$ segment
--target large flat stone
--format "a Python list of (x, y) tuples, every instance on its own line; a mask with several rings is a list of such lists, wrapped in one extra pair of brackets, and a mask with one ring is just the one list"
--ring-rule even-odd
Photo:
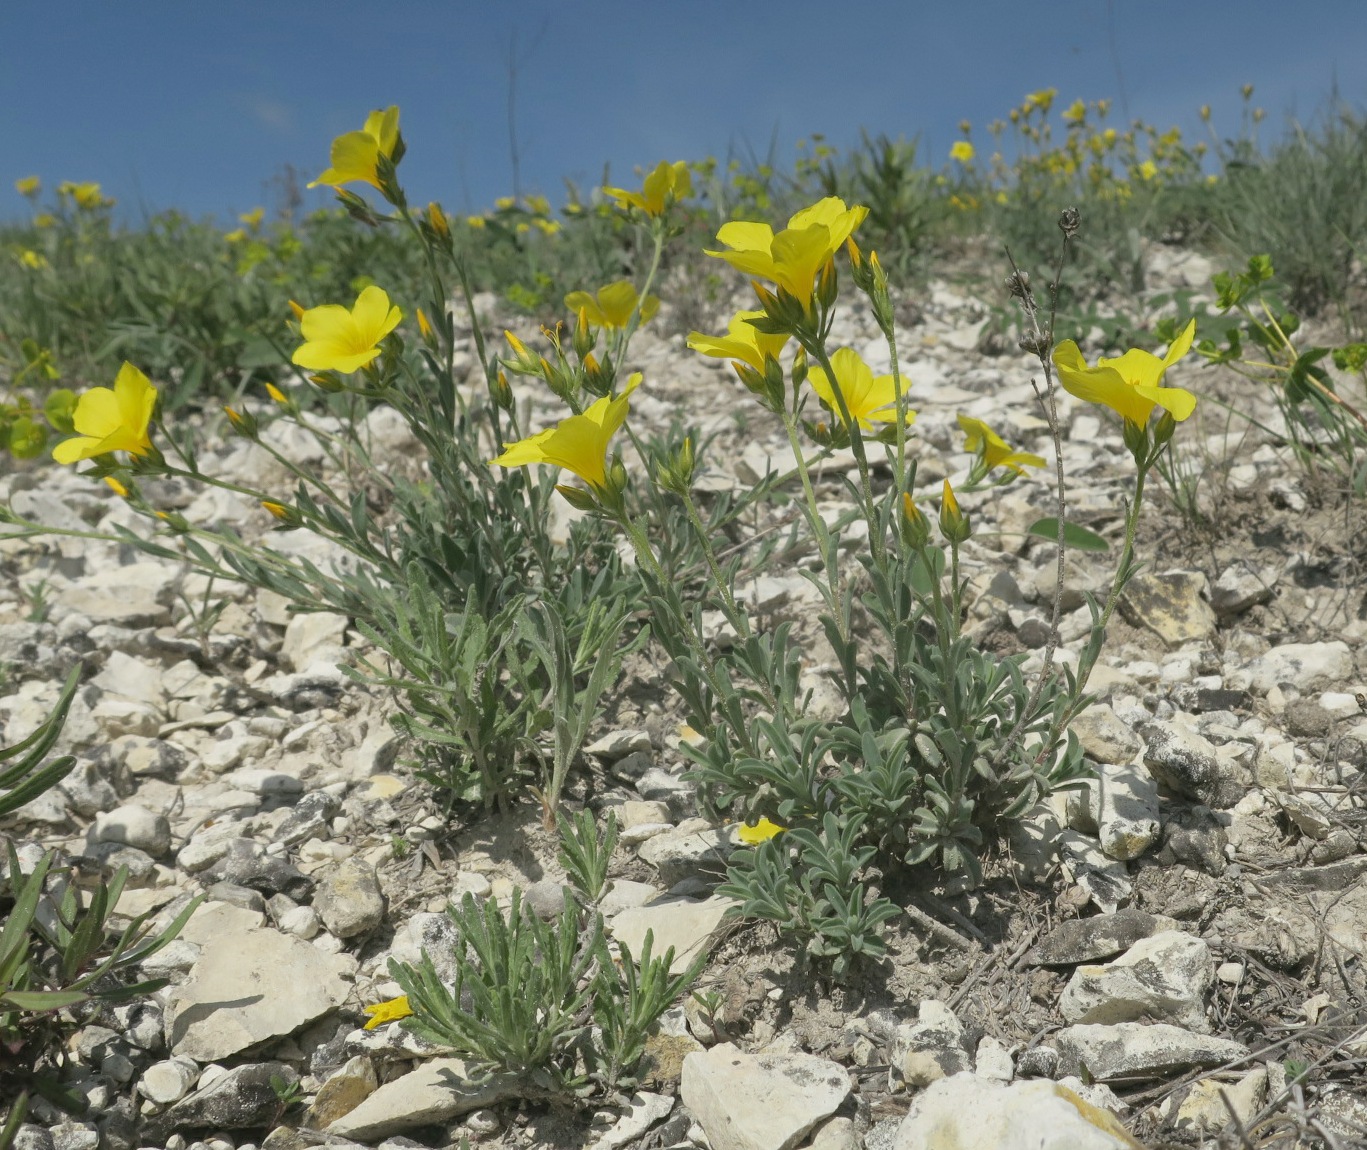
[[(172, 1054), (190, 1057), (201, 1063), (222, 1060), (269, 1040), (283, 1037), (338, 1008), (350, 994), (357, 960), (346, 954), (329, 954), (301, 940), (268, 928), (257, 927), (221, 933), (214, 931), (214, 912), (196, 914), (192, 920), (202, 951), (187, 980), (171, 992), (165, 1018), (167, 1041)], [(237, 910), (224, 921), (226, 926), (242, 916)]]
[(326, 1134), (372, 1142), (418, 1127), (446, 1122), (477, 1109), (489, 1107), (518, 1094), (519, 1083), (515, 1075), (495, 1074), (475, 1080), (466, 1062), (458, 1058), (438, 1058), (422, 1064), (412, 1071), (382, 1085), (347, 1113), (326, 1126)]
[(681, 1091), (684, 1103), (700, 1123), (713, 1150), (790, 1150), (801, 1142), (817, 1124), (835, 1112), (851, 1091), (848, 1073), (836, 1063), (807, 1054), (745, 1054), (728, 1042), (706, 1051), (691, 1054), (684, 1060)]

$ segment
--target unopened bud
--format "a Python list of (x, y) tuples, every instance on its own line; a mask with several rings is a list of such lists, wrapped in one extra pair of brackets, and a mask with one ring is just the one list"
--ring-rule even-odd
[(323, 391), (329, 393), (337, 393), (346, 389), (344, 384), (333, 372), (323, 372), (308, 376), (309, 382)]
[(257, 439), (258, 427), (256, 419), (249, 413), (241, 413), (231, 407), (225, 406), (224, 410), (236, 432), (246, 438), (252, 440)]
[(589, 323), (586, 308), (580, 308), (577, 314), (576, 321), (572, 337), (572, 347), (581, 361), (586, 361), (597, 342), (597, 335)]
[(838, 294), (838, 277), (835, 264), (833, 259), (828, 259), (821, 269), (818, 278), (816, 288), (816, 298), (824, 309), (828, 309), (833, 306)]
[(449, 243), (451, 238), (449, 224), (445, 212), (436, 201), (429, 203), (427, 210), (427, 222), (433, 234), (444, 244)]
[(1059, 217), (1058, 225), (1066, 238), (1071, 239), (1078, 231), (1080, 227), (1080, 211), (1074, 207), (1069, 207), (1062, 210)]
[(261, 506), (274, 517), (283, 528), (297, 528), (302, 526), (302, 518), (297, 510), (284, 504), (270, 500), (261, 500)]
[(902, 498), (900, 533), (904, 542), (912, 548), (919, 549), (927, 545), (929, 539), (930, 527), (926, 517), (915, 504), (910, 493), (904, 491)]
[(967, 516), (963, 514), (948, 479), (943, 483), (943, 494), (939, 517), (940, 528), (946, 539), (952, 544), (959, 544), (967, 540), (971, 534), (971, 526)]
[(1028, 273), (1020, 270), (1014, 270), (1005, 278), (1005, 284), (1010, 294), (1017, 299), (1025, 300), (1030, 294), (1030, 278)]

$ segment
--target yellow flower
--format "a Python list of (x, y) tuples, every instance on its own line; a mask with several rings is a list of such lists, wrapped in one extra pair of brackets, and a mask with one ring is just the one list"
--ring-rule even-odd
[(396, 105), (384, 110), (371, 111), (362, 130), (346, 133), (333, 140), (330, 152), (331, 166), (306, 186), (311, 188), (323, 185), (338, 187), (349, 182), (360, 181), (379, 188), (378, 166), (380, 157), (391, 158), (399, 142), (399, 110)]
[(1086, 114), (1086, 103), (1081, 99), (1076, 99), (1062, 114), (1062, 119), (1071, 124), (1080, 124), (1085, 120)]
[(959, 140), (952, 145), (950, 151), (950, 158), (962, 164), (970, 164), (974, 158), (975, 152), (973, 144), (967, 140)]
[(40, 229), (52, 228), (56, 222), (56, 218), (49, 213), (42, 213), (35, 216), (33, 220), (33, 227)]
[[(831, 357), (831, 363), (850, 414), (864, 431), (874, 431), (873, 423), (891, 423), (897, 420), (895, 380), (891, 374), (876, 377), (856, 352), (848, 348), (840, 348)], [(839, 417), (840, 411), (833, 389), (823, 368), (814, 365), (809, 368), (808, 381), (825, 405)], [(906, 409), (905, 420), (908, 425), (914, 421), (916, 412)]]
[(41, 254), (32, 250), (25, 250), (18, 256), (18, 262), (23, 266), (29, 269), (38, 270), (48, 266), (48, 260)]
[(1140, 177), (1146, 181), (1154, 179), (1158, 174), (1158, 169), (1156, 164), (1151, 160), (1145, 160), (1140, 164), (1138, 169)]
[(1140, 426), (1146, 424), (1155, 406), (1161, 407), (1179, 422), (1189, 417), (1196, 407), (1196, 397), (1184, 389), (1161, 386), (1165, 372), (1188, 352), (1193, 341), (1195, 325), (1194, 318), (1172, 343), (1163, 359), (1141, 349), (1131, 349), (1118, 358), (1099, 358), (1095, 367), (1087, 366), (1074, 340), (1063, 341), (1053, 352), (1053, 361), (1064, 389), (1079, 399), (1109, 407), (1128, 421)]
[(513, 209), (516, 205), (516, 201), (514, 197), (500, 197), (495, 200), (495, 208), (500, 211), (508, 211)]
[(365, 1007), (364, 1012), (370, 1017), (363, 1027), (367, 1030), (372, 1030), (384, 1024), (410, 1016), (413, 1012), (410, 1006), (408, 997), (404, 995), (390, 1000)]
[(313, 371), (333, 370), (346, 374), (355, 372), (381, 355), (379, 344), (401, 321), (403, 312), (396, 306), (392, 306), (386, 293), (378, 286), (370, 285), (361, 292), (354, 307), (349, 311), (342, 305), (324, 305), (306, 310), (300, 318), (300, 329), (305, 341), (292, 355), (294, 365)]
[(239, 228), (224, 234), (224, 241), (231, 245), (240, 243), (246, 240), (247, 236), (247, 232), (243, 229)]
[(561, 224), (557, 221), (542, 218), (538, 218), (533, 221), (534, 226), (547, 235), (553, 235), (557, 233), (561, 230)]
[(1057, 89), (1052, 87), (1029, 94), (1026, 98), (1023, 107), (1026, 113), (1037, 106), (1044, 114), (1048, 112), (1057, 93)]
[(525, 203), (528, 209), (535, 215), (544, 216), (548, 215), (550, 211), (550, 204), (547, 198), (537, 195), (525, 196)]
[(489, 462), (504, 467), (526, 466), (535, 463), (545, 463), (571, 471), (595, 489), (607, 487), (606, 459), (609, 442), (625, 421), (629, 405), (629, 396), (642, 381), (639, 371), (631, 376), (621, 394), (614, 398), (605, 396), (597, 400), (581, 414), (571, 415), (556, 425), (515, 443), (505, 444), (504, 453)]
[(772, 281), (806, 305), (810, 303), (817, 274), (842, 246), (867, 215), (867, 206), (848, 207), (839, 197), (827, 197), (791, 217), (787, 228), (775, 235), (769, 225), (755, 222), (733, 221), (722, 226), (716, 238), (732, 250), (727, 252), (707, 251), (708, 255), (722, 258), (742, 272)]
[(487, 225), (484, 216), (472, 215), (466, 217), (466, 221), (467, 226), (473, 229), (482, 229)]
[(248, 213), (239, 214), (239, 221), (244, 225), (254, 231), (259, 228), (264, 218), (265, 209), (259, 206)]
[(73, 423), (77, 436), (64, 440), (53, 449), (53, 459), (66, 465), (114, 451), (125, 451), (134, 456), (147, 455), (152, 449), (148, 430), (157, 399), (157, 392), (144, 373), (126, 361), (118, 373), (113, 388), (95, 387), (85, 392), (78, 401), (73, 416)]
[(748, 321), (764, 317), (763, 311), (740, 311), (728, 323), (728, 336), (716, 337), (694, 331), (689, 334), (687, 345), (692, 349), (712, 358), (726, 358), (739, 361), (762, 373), (765, 369), (766, 357), (776, 358), (789, 338), (787, 334), (770, 334), (762, 332)]
[(14, 185), (16, 190), (25, 197), (33, 197), (38, 195), (41, 190), (41, 179), (35, 175), (16, 179)]
[(606, 286), (593, 295), (584, 291), (571, 292), (564, 299), (565, 306), (574, 312), (585, 312), (589, 323), (597, 327), (624, 330), (640, 303), (641, 322), (645, 323), (657, 313), (660, 302), (657, 296), (649, 295), (640, 301), (634, 285), (627, 279)]
[(84, 209), (92, 209), (115, 202), (103, 197), (100, 184), (95, 182), (74, 183), (70, 181), (65, 181), (59, 185), (58, 191), (60, 195), (70, 196), (77, 205)]
[(752, 846), (771, 839), (783, 832), (785, 828), (774, 823), (766, 817), (761, 817), (755, 825), (743, 824), (739, 827), (738, 836), (742, 842)]
[(966, 435), (965, 447), (968, 452), (981, 454), (988, 471), (1000, 466), (1006, 467), (1022, 475), (1026, 466), (1042, 467), (1046, 464), (1043, 458), (1035, 454), (1013, 451), (985, 422), (959, 413), (958, 423)]
[(604, 193), (616, 200), (622, 208), (635, 207), (650, 217), (657, 217), (663, 214), (671, 202), (687, 196), (691, 191), (691, 175), (685, 161), (667, 162), (663, 161), (644, 178), (642, 191), (638, 193), (615, 187), (604, 187)]

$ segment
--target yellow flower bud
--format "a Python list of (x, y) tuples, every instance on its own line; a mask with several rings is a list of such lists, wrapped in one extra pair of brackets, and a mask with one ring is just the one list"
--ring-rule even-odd
[(128, 488), (116, 478), (112, 476), (105, 476), (105, 483), (118, 495), (124, 498), (128, 498), (129, 494)]
[(429, 341), (434, 338), (434, 332), (431, 324), (422, 308), (417, 308), (416, 311), (417, 320), (422, 338)]
[(967, 517), (962, 513), (950, 482), (946, 478), (943, 485), (943, 494), (939, 517), (941, 531), (951, 544), (963, 543), (971, 534), (971, 528)]
[(289, 402), (288, 397), (282, 392), (274, 384), (267, 382), (265, 386), (269, 396), (273, 401), (282, 406), (288, 406)]
[(302, 305), (291, 299), (288, 303), (296, 321), (302, 320), (306, 310)]

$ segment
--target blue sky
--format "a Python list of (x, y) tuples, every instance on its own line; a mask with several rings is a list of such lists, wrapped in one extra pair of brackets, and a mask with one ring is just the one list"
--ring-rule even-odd
[[(1062, 101), (1110, 97), (1132, 117), (1197, 131), (1197, 107), (1211, 104), (1217, 128), (1237, 129), (1240, 85), (1253, 82), (1270, 133), (1322, 109), (1333, 84), (1354, 107), (1367, 105), (1367, 4), (1360, 0), (1305, 0), (1293, 9), (1281, 0), (960, 0), (950, 3), (915, 0), (593, 0), (127, 0), (9, 0), (0, 7), (1, 220), (24, 218), (28, 208), (11, 187), (17, 176), (99, 181), (127, 220), (169, 207), (225, 218), (272, 199), (268, 182), (289, 163), (310, 179), (325, 167), (331, 137), (360, 126), (368, 109), (398, 103), (409, 152), (399, 172), (413, 202), (439, 198), (450, 211), (478, 211), (514, 189), (508, 121), (510, 52), (517, 60), (515, 93), (520, 189), (562, 202), (564, 178), (591, 186), (609, 165), (614, 181), (630, 182), (634, 168), (669, 159), (766, 153), (772, 140), (788, 158), (795, 140), (819, 132), (841, 146), (857, 141), (859, 129), (920, 138), (925, 156), (941, 162), (964, 117), (980, 129), (1035, 88), (1057, 87)], [(308, 203), (325, 204), (330, 194), (318, 189)]]

